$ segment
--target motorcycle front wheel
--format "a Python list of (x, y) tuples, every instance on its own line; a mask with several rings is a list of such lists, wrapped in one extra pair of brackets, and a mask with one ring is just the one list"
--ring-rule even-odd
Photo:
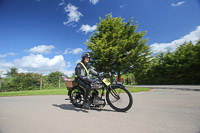
[(131, 94), (128, 89), (124, 88), (126, 87), (122, 87), (118, 86), (120, 87), (113, 87), (107, 90), (106, 94), (106, 98), (107, 102), (110, 106), (111, 107), (115, 110), (121, 112), (125, 112), (129, 110), (132, 106), (133, 102), (133, 99)]

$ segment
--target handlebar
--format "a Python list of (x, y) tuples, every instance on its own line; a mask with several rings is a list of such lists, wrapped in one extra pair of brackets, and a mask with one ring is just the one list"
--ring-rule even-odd
[(111, 75), (111, 73), (99, 73), (98, 76), (100, 78), (109, 78)]

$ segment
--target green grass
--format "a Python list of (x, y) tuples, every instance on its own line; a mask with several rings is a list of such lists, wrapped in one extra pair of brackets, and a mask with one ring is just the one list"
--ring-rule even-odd
[(134, 87), (125, 87), (132, 93), (137, 92), (150, 91), (150, 89), (148, 88)]
[(46, 90), (39, 90), (25, 91), (20, 91), (6, 92), (0, 92), (0, 97), (7, 96), (25, 96), (40, 95), (66, 95), (68, 91), (66, 90), (68, 89), (52, 89), (48, 90), (44, 89)]
[[(46, 90), (39, 90), (25, 91), (21, 91), (5, 92), (0, 92), (0, 97), (13, 96), (25, 96), (40, 95), (67, 95), (68, 93), (67, 89), (52, 89), (48, 90), (44, 89)], [(151, 89), (147, 88), (139, 88), (131, 87), (127, 87), (127, 89), (131, 90), (129, 91), (133, 93), (134, 92), (148, 91)]]

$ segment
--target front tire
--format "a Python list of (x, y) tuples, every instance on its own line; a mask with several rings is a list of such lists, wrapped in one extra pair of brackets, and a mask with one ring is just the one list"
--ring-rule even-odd
[(113, 87), (108, 90), (106, 94), (106, 99), (108, 104), (115, 110), (121, 112), (125, 112), (129, 110), (132, 106), (133, 102), (133, 99), (131, 94), (128, 89), (127, 89), (123, 86), (119, 86), (117, 87)]

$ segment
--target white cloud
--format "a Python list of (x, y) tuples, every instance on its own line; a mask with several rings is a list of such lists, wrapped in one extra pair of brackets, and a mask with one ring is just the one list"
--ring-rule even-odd
[(34, 53), (44, 54), (48, 54), (52, 51), (51, 50), (55, 48), (53, 45), (38, 45), (40, 46), (36, 46), (28, 50), (27, 51), (27, 52)]
[(72, 76), (72, 75), (74, 72), (74, 70), (68, 70), (68, 68), (72, 66), (72, 63), (70, 62), (65, 62), (64, 57), (61, 55), (54, 56), (53, 58), (49, 58), (42, 56), (44, 55), (38, 54), (36, 55), (32, 54), (31, 55), (25, 56), (20, 59), (17, 59), (12, 62), (14, 63), (9, 63), (2, 60), (0, 60), (0, 75), (1, 77), (5, 77), (6, 76), (5, 74), (11, 69), (9, 68), (15, 67), (17, 68), (19, 73), (23, 72), (24, 73), (31, 72), (40, 73), (44, 75), (46, 75), (54, 71), (59, 71), (64, 73), (68, 75), (68, 76)]
[(13, 52), (5, 54), (0, 54), (0, 58), (4, 58), (8, 56), (12, 56), (17, 55)]
[(65, 5), (66, 4), (64, 0), (63, 0), (57, 5), (60, 6)]
[(65, 25), (68, 25), (69, 23), (78, 22), (81, 16), (83, 16), (81, 12), (78, 11), (78, 7), (75, 6), (70, 3), (64, 8), (64, 9), (67, 14), (68, 12), (68, 21), (62, 23)]
[(64, 54), (78, 54), (84, 51), (82, 48), (78, 48), (72, 49), (69, 48), (65, 50)]
[(88, 32), (92, 32), (97, 29), (97, 26), (95, 25), (92, 26), (88, 25), (82, 25), (80, 29), (78, 30), (85, 32), (86, 35)]
[(67, 76), (71, 76), (76, 72), (73, 70), (65, 70), (63, 73), (67, 74)]
[(126, 3), (121, 5), (120, 4), (120, 8), (124, 8), (128, 5)]
[(65, 54), (70, 54), (71, 49), (69, 48), (65, 49), (64, 55)]
[(176, 6), (180, 6), (186, 2), (184, 1), (183, 1), (176, 3), (172, 3), (171, 6), (176, 7)]
[(173, 41), (169, 43), (155, 43), (149, 46), (151, 47), (151, 48), (154, 53), (167, 52), (169, 48), (170, 51), (175, 51), (177, 47), (185, 42), (193, 41), (191, 42), (194, 44), (196, 44), (199, 39), (200, 41), (200, 27), (199, 25), (196, 29), (196, 30), (193, 31), (179, 39)]
[(52, 59), (44, 57), (43, 55), (39, 54), (36, 55), (32, 54), (28, 56), (24, 56), (22, 59), (18, 59), (14, 60), (14, 63), (16, 67), (22, 69), (24, 71), (32, 72), (36, 72), (44, 74), (46, 74), (53, 71), (64, 71), (66, 67), (65, 60), (64, 62), (64, 57), (61, 55), (54, 56)]
[(0, 65), (1, 63), (0, 68), (0, 77), (4, 77), (7, 75), (4, 75), (8, 72), (6, 71), (9, 71), (10, 68), (14, 67), (14, 64), (10, 63), (0, 60)]
[(72, 54), (78, 54), (84, 51), (83, 50), (82, 48), (77, 48), (72, 50)]
[(71, 62), (67, 62), (67, 67), (71, 67), (72, 66)]
[(98, 3), (100, 1), (98, 0), (89, 0), (91, 4), (92, 3), (94, 5)]
[(79, 58), (76, 62), (77, 65), (81, 60)]

